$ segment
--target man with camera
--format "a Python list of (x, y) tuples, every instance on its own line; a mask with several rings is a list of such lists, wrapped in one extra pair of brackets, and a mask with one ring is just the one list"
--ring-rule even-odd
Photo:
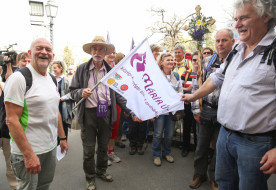
[(17, 64), (17, 53), (13, 51), (9, 52), (8, 52), (2, 55), (1, 56), (0, 62), (0, 66), (2, 66), (3, 72), (1, 76), (3, 82), (5, 82), (8, 78), (14, 72), (18, 69)]
[[(3, 92), (4, 84), (5, 83), (1, 82), (0, 95), (0, 147), (2, 148), (6, 163), (6, 172), (7, 180), (9, 184), (11, 189), (15, 189), (18, 185), (18, 183), (15, 176), (10, 164), (11, 149), (10, 144), (10, 139), (9, 130), (6, 124), (6, 113), (4, 103), (4, 96)], [(2, 65), (3, 71), (3, 75), (1, 72), (1, 80), (5, 81), (15, 72), (21, 68), (25, 67), (29, 62), (30, 64), (30, 59), (27, 52), (23, 52), (17, 55), (17, 53), (15, 52), (7, 52), (9, 53), (5, 54), (2, 61), (0, 61), (0, 65)], [(16, 66), (18, 65), (19, 67)]]
[[(4, 96), (3, 92), (4, 86), (4, 81), (3, 83), (1, 77), (0, 79), (0, 148), (2, 148), (4, 157), (5, 157), (6, 167), (6, 174), (7, 180), (11, 189), (16, 189), (18, 185), (15, 175), (11, 167), (10, 160), (11, 151), (10, 144), (10, 140), (9, 131), (7, 126), (5, 122), (5, 118), (6, 118), (5, 114), (4, 105)], [(0, 68), (0, 74), (2, 74), (2, 68)]]

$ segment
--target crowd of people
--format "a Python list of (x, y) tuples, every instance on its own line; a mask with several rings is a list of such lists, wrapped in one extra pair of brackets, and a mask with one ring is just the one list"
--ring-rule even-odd
[[(80, 127), (83, 152), (83, 169), (85, 174), (87, 190), (96, 190), (96, 178), (109, 182), (113, 182), (113, 176), (106, 171), (112, 163), (119, 163), (121, 160), (114, 150), (115, 146), (125, 149), (124, 141), (129, 140), (129, 155), (144, 155), (145, 143), (150, 133), (149, 129), (153, 128), (152, 143), (152, 163), (160, 168), (163, 159), (171, 164), (175, 161), (171, 152), (171, 142), (177, 128), (182, 135), (181, 144), (183, 160), (192, 149), (191, 133), (193, 137), (195, 150), (194, 157), (194, 170), (189, 184), (190, 188), (197, 189), (209, 178), (211, 189), (229, 190), (268, 189), (267, 182), (270, 175), (276, 172), (276, 34), (274, 28), (276, 24), (276, 6), (274, 1), (254, 0), (237, 0), (235, 4), (235, 26), (240, 36), (240, 42), (235, 42), (233, 31), (227, 28), (218, 30), (215, 36), (215, 49), (207, 47), (200, 51), (188, 53), (183, 45), (176, 45), (171, 52), (161, 52), (161, 47), (155, 43), (150, 46), (154, 57), (162, 73), (172, 88), (168, 89), (181, 94), (184, 108), (179, 116), (166, 113), (142, 122), (126, 105), (126, 99), (110, 88), (99, 82), (111, 69), (123, 59), (125, 55), (117, 52), (114, 44), (107, 44), (103, 36), (95, 36), (92, 42), (83, 45), (83, 51), (92, 56), (90, 60), (78, 66), (76, 70), (72, 65), (68, 69), (63, 61), (54, 61), (53, 48), (49, 41), (43, 38), (38, 38), (31, 43), (30, 50), (18, 54), (14, 64), (7, 55), (3, 60), (4, 65), (1, 69), (0, 102), (0, 133), (1, 139), (0, 143), (5, 157), (7, 179), (11, 189), (25, 190), (42, 189), (49, 189), (55, 173), (57, 144), (63, 153), (69, 151), (67, 142), (72, 122), (75, 118)], [(74, 113), (73, 111), (74, 104), (84, 99)], [(53, 74), (47, 72), (51, 63)]]

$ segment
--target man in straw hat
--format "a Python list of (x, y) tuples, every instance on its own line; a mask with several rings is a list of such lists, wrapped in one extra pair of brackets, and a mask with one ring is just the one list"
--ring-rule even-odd
[[(80, 101), (83, 97), (86, 100), (80, 104), (77, 111), (78, 122), (81, 126), (81, 135), (83, 146), (83, 167), (86, 177), (87, 185), (87, 189), (90, 190), (96, 189), (95, 180), (95, 175), (108, 183), (113, 181), (112, 175), (106, 173), (108, 158), (107, 154), (108, 144), (111, 134), (112, 125), (117, 119), (116, 102), (127, 114), (132, 111), (126, 108), (126, 100), (114, 91), (103, 84), (100, 84), (93, 92), (89, 91), (112, 69), (104, 59), (105, 55), (109, 54), (114, 51), (111, 45), (106, 43), (104, 37), (100, 36), (96, 36), (91, 43), (83, 44), (83, 51), (93, 56), (88, 62), (82, 64), (78, 67), (72, 80), (70, 88), (72, 98), (76, 101)], [(96, 137), (97, 137), (98, 148), (97, 153), (97, 163), (95, 169), (95, 164), (94, 155), (95, 151)]]

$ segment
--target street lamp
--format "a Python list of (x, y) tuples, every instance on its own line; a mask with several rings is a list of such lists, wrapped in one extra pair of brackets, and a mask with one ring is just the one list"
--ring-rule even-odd
[[(50, 0), (49, 0), (45, 6), (47, 17), (51, 18), (50, 19), (50, 41), (52, 45), (52, 47), (54, 46), (53, 41), (53, 24), (54, 26), (53, 18), (55, 18), (57, 14), (58, 8), (58, 6), (54, 5), (52, 1)], [(50, 65), (50, 71), (52, 74), (52, 68)]]
[(53, 47), (53, 24), (54, 26), (53, 18), (55, 18), (57, 14), (58, 8), (58, 6), (54, 5), (52, 1), (50, 0), (49, 0), (45, 6), (47, 17), (51, 18), (50, 19), (50, 40), (52, 44)]

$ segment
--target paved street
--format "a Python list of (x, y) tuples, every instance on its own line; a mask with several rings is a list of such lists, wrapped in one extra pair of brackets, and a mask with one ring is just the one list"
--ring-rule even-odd
[[(163, 160), (161, 168), (153, 165), (152, 160), (151, 144), (149, 144), (144, 156), (136, 155), (130, 156), (128, 153), (128, 148), (122, 149), (116, 149), (117, 154), (121, 158), (122, 162), (118, 163), (113, 163), (113, 165), (109, 167), (108, 172), (112, 174), (114, 178), (114, 182), (110, 183), (104, 182), (96, 178), (97, 190), (166, 190), (190, 190), (188, 185), (193, 173), (193, 157), (194, 153), (190, 153), (187, 158), (181, 158), (180, 151), (178, 148), (173, 148), (172, 153), (175, 159), (175, 163), (171, 164)], [(69, 146), (70, 150), (64, 159), (57, 163), (55, 178), (51, 186), (51, 190), (82, 190), (86, 189), (85, 184), (85, 177), (82, 168), (82, 147), (80, 137), (80, 130), (72, 130), (69, 134)], [(8, 190), (9, 188), (6, 179), (4, 169), (5, 168), (3, 155), (1, 150), (0, 159), (0, 190)], [(273, 175), (269, 181), (269, 189), (271, 190), (276, 189), (276, 175)], [(209, 183), (205, 182), (198, 190), (205, 190), (210, 189)]]

